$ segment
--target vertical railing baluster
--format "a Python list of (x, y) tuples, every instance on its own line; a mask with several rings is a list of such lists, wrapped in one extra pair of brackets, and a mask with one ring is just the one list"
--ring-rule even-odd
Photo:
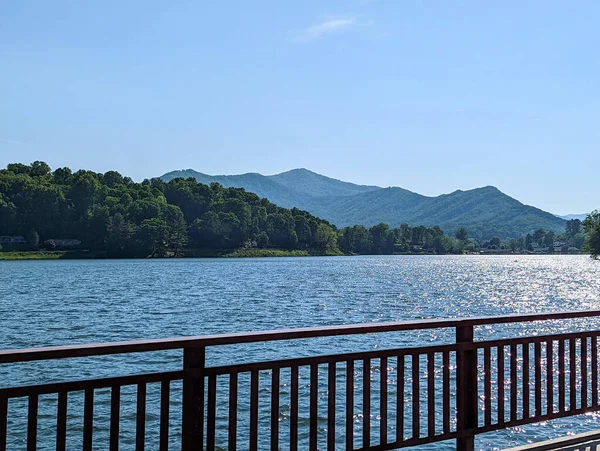
[(397, 396), (396, 403), (397, 407), (396, 418), (396, 442), (401, 443), (404, 439), (404, 402), (405, 380), (405, 354), (400, 354), (397, 358)]
[(93, 443), (93, 432), (94, 398), (94, 389), (89, 388), (84, 391), (84, 413), (83, 436), (83, 451), (92, 451)]
[(484, 425), (491, 425), (492, 421), (491, 392), (491, 349), (488, 345), (484, 349)]
[(144, 451), (145, 449), (146, 404), (146, 395), (147, 387), (145, 382), (137, 383), (137, 395), (136, 418), (136, 451)]
[(258, 404), (259, 396), (259, 372), (256, 368), (251, 371), (251, 380), (250, 403), (250, 423), (249, 446), (250, 451), (258, 451), (258, 418), (259, 408)]
[(591, 367), (592, 375), (591, 373), (592, 383), (592, 406), (598, 406), (598, 356), (597, 335), (593, 335), (591, 339)]
[(524, 343), (522, 346), (523, 368), (523, 381), (522, 379), (523, 387), (523, 414), (522, 418), (525, 420), (530, 417), (530, 389), (529, 385), (530, 373), (529, 348), (529, 343)]
[(38, 395), (36, 394), (29, 395), (28, 408), (27, 440), (27, 451), (35, 451), (37, 448), (37, 427), (38, 405)]
[(450, 351), (444, 351), (442, 359), (443, 371), (442, 391), (443, 391), (442, 398), (443, 396), (443, 433), (450, 433), (450, 365)]
[(546, 343), (546, 386), (547, 408), (547, 415), (554, 413), (554, 393), (553, 386), (554, 388), (553, 359), (553, 340), (547, 340)]
[(215, 447), (216, 423), (216, 402), (217, 380), (217, 376), (213, 374), (208, 377), (207, 404), (207, 426), (206, 447), (207, 451), (214, 451)]
[(292, 366), (291, 371), (291, 382), (290, 405), (291, 409), (290, 416), (290, 451), (297, 451), (298, 447), (298, 410), (299, 370), (298, 366)]
[(0, 451), (6, 451), (7, 441), (7, 435), (8, 413), (8, 400), (6, 397), (0, 396)]
[(538, 417), (542, 415), (542, 400), (541, 377), (541, 342), (536, 341), (534, 345), (534, 366), (535, 372), (534, 376), (535, 410), (535, 416)]
[(120, 411), (120, 385), (116, 385), (111, 388), (111, 402), (110, 425), (110, 431), (109, 442), (110, 451), (118, 451), (119, 447)]
[(417, 440), (420, 436), (420, 358), (419, 354), (416, 353), (412, 355), (412, 438)]
[(271, 391), (271, 450), (279, 450), (279, 425), (280, 403), (280, 368), (274, 368), (272, 372)]
[(565, 412), (565, 384), (565, 340), (560, 338), (559, 343), (558, 357), (559, 377), (559, 412)]
[(505, 423), (505, 367), (504, 348), (503, 344), (497, 347), (497, 371), (498, 377), (497, 376), (498, 397), (498, 424), (501, 425)]
[(588, 352), (588, 337), (584, 336), (580, 341), (581, 345), (581, 409), (588, 408), (588, 370), (587, 366)]
[(427, 384), (428, 420), (428, 436), (431, 437), (435, 436), (435, 353), (432, 352), (427, 354)]
[(237, 420), (238, 388), (238, 373), (235, 372), (230, 374), (229, 383), (229, 408), (228, 431), (228, 451), (235, 451), (237, 447)]
[(569, 410), (572, 411), (577, 409), (577, 363), (576, 350), (577, 340), (574, 338), (570, 338), (569, 341)]
[(517, 391), (518, 387), (517, 364), (517, 344), (511, 344), (510, 347), (510, 412), (509, 421), (517, 421)]
[(60, 391), (58, 395), (57, 418), (57, 426), (56, 447), (56, 451), (66, 451), (66, 441), (67, 419), (68, 391)]
[(335, 429), (336, 417), (336, 362), (329, 362), (328, 367), (328, 388), (327, 393), (328, 399), (327, 422), (327, 450), (335, 450), (336, 428)]
[(318, 423), (318, 399), (319, 383), (318, 379), (319, 371), (319, 365), (314, 363), (309, 366), (310, 371), (309, 408), (309, 449), (317, 451)]
[(183, 355), (183, 366), (187, 373), (183, 379), (182, 436), (182, 451), (195, 451), (204, 447), (204, 391), (205, 381), (203, 371), (205, 367), (205, 346), (184, 348)]
[(346, 364), (346, 426), (346, 449), (350, 450), (354, 449), (354, 360), (348, 360)]
[(387, 379), (388, 373), (388, 358), (383, 356), (380, 360), (380, 445), (386, 445), (388, 440), (387, 433), (388, 425), (387, 427), (388, 419), (388, 383)]
[(170, 380), (163, 380), (161, 383), (160, 417), (159, 447), (160, 451), (168, 451), (169, 443), (169, 429), (170, 407)]
[[(457, 404), (458, 408), (457, 429), (459, 436), (457, 440), (457, 449), (463, 451), (474, 451), (474, 430), (478, 424), (478, 395), (477, 372), (477, 350), (474, 348), (463, 348), (458, 350), (457, 361), (457, 372), (458, 376), (457, 393)], [(456, 328), (456, 343), (463, 346), (473, 345), (474, 335), (474, 330), (472, 325), (460, 326)]]
[(318, 374), (319, 368), (318, 364), (312, 364), (310, 367), (310, 403), (309, 408), (310, 412), (309, 417), (309, 438), (310, 450), (317, 451), (318, 425)]
[(371, 387), (371, 378), (370, 359), (364, 359), (363, 362), (363, 448), (368, 448), (370, 445), (370, 407), (371, 397), (370, 393)]

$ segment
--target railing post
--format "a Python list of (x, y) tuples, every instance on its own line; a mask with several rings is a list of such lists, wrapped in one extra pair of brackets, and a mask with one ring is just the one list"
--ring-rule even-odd
[(182, 451), (203, 450), (204, 426), (204, 376), (202, 371), (205, 367), (205, 347), (201, 347), (196, 347), (184, 348), (183, 359), (183, 364), (184, 370), (188, 370), (183, 380), (182, 433)]
[[(474, 348), (470, 350), (459, 350), (457, 354), (457, 429), (459, 436), (457, 439), (457, 451), (474, 451), (474, 430), (477, 426), (478, 422), (477, 374), (477, 352)], [(458, 344), (465, 343), (473, 343), (474, 337), (473, 325), (459, 326), (456, 329), (456, 340)]]

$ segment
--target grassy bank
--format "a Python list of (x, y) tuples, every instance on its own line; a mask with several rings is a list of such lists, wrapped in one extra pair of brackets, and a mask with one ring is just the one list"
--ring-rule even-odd
[[(184, 258), (220, 258), (224, 257), (229, 258), (274, 257), (303, 257), (312, 255), (309, 252), (301, 250), (295, 250), (291, 251), (287, 250), (267, 249), (240, 249), (235, 251), (227, 252), (212, 250), (189, 252), (185, 254)], [(106, 252), (72, 251), (16, 251), (14, 252), (0, 252), (0, 260), (45, 260), (68, 259), (103, 259), (107, 258)]]
[(20, 251), (0, 252), (0, 260), (45, 260), (68, 259), (99, 259), (106, 258), (106, 252), (95, 252), (75, 250), (76, 251)]
[(57, 259), (64, 258), (66, 252), (62, 251), (54, 251), (42, 252), (31, 251), (27, 252), (0, 252), (0, 260), (34, 260)]
[(287, 250), (265, 249), (240, 249), (225, 255), (223, 257), (232, 258), (243, 258), (270, 257), (304, 257), (312, 255), (306, 251), (300, 250), (295, 250), (291, 251)]

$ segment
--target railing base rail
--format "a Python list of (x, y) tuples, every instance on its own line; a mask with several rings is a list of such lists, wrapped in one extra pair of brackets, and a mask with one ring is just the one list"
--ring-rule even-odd
[(521, 446), (503, 450), (505, 451), (596, 451), (600, 450), (600, 430), (579, 434), (571, 436)]

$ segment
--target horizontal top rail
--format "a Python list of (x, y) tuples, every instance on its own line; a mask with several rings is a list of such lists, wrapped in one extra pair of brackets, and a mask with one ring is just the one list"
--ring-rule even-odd
[(398, 322), (339, 325), (305, 328), (246, 332), (149, 340), (34, 348), (0, 350), (0, 364), (78, 357), (86, 357), (115, 354), (160, 351), (198, 347), (300, 339), (390, 332), (475, 326), (554, 320), (585, 318), (600, 316), (600, 310), (562, 312), (506, 315), (500, 316), (432, 319)]

